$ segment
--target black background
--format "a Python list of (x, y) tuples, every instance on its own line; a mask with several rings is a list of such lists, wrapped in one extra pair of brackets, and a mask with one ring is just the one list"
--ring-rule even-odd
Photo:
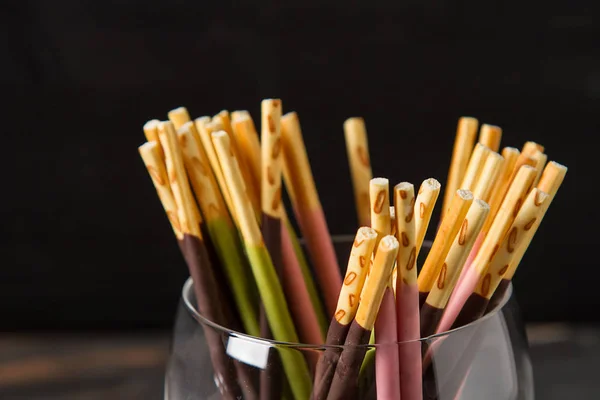
[(185, 104), (194, 117), (214, 114), (222, 109), (248, 109), (257, 120), (262, 97), (282, 97), (285, 111), (298, 111), (316, 180), (332, 233), (352, 233), (356, 223), (342, 130), (343, 120), (361, 114), (367, 121), (374, 175), (387, 177), (394, 183), (405, 180), (418, 184), (427, 177), (437, 177), (444, 185), (458, 118), (465, 114), (504, 128), (503, 144), (520, 148), (527, 139), (544, 144), (549, 158), (569, 166), (567, 177), (522, 264), (516, 279), (516, 289), (527, 320), (596, 321), (599, 307), (597, 240), (597, 141), (600, 103), (600, 35), (594, 1), (527, 4), (514, 2), (436, 1), (310, 3), (306, 2), (177, 2), (152, 0), (111, 3), (95, 1), (4, 1), (0, 7), (1, 50), (0, 82), (4, 99), (1, 135), (3, 173), (0, 231), (0, 327), (5, 330), (41, 328), (124, 328), (169, 327), (186, 272), (171, 231), (136, 149), (144, 140), (141, 126), (151, 118), (165, 119), (168, 110)]

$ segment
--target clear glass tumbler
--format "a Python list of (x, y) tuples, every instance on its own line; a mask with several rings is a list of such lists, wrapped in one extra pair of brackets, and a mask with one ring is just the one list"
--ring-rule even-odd
[[(416, 341), (393, 344), (395, 352), (403, 346), (418, 346), (424, 355), (422, 390), (424, 400), (532, 400), (534, 396), (532, 368), (528, 352), (528, 343), (517, 303), (511, 286), (497, 306), (480, 319), (466, 326)], [(257, 394), (261, 378), (274, 356), (283, 352), (297, 352), (303, 355), (309, 365), (312, 365), (329, 347), (291, 343), (283, 343), (250, 336), (218, 325), (199, 314), (195, 307), (191, 277), (184, 285), (174, 327), (170, 356), (165, 377), (165, 400), (216, 399), (261, 399)], [(368, 345), (353, 349), (339, 346), (328, 349), (336, 351), (357, 350), (365, 354), (359, 376), (354, 384), (349, 400), (377, 399), (375, 358), (378, 351), (390, 351), (390, 343), (384, 346)], [(207, 332), (217, 335), (223, 340), (226, 356), (235, 372), (242, 395), (238, 397), (223, 396), (219, 377), (215, 376), (205, 336)], [(347, 259), (353, 237), (335, 237), (334, 242), (342, 266)], [(294, 400), (288, 386), (282, 389), (282, 398)], [(429, 249), (424, 246), (422, 253)]]

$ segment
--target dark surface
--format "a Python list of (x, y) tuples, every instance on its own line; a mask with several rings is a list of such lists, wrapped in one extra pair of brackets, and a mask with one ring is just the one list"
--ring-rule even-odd
[(368, 129), (374, 174), (417, 184), (430, 176), (445, 182), (457, 120), (464, 114), (504, 128), (503, 145), (521, 146), (527, 139), (545, 144), (550, 158), (567, 165), (570, 171), (517, 275), (515, 287), (527, 320), (598, 320), (600, 290), (581, 290), (581, 275), (596, 283), (597, 263), (589, 254), (596, 244), (599, 208), (583, 208), (596, 193), (597, 147), (590, 144), (597, 134), (600, 103), (600, 57), (597, 49), (600, 25), (591, 23), (598, 17), (598, 1), (562, 2), (487, 2), (475, 1), (346, 2), (317, 7), (315, 2), (236, 2), (235, 8), (222, 2), (172, 2), (164, 0), (110, 2), (86, 1), (5, 0), (0, 7), (1, 44), (0, 83), (4, 99), (2, 137), (4, 177), (0, 231), (0, 312), (3, 329), (168, 327), (187, 273), (167, 220), (136, 150), (143, 140), (142, 124), (152, 118), (165, 118), (168, 110), (184, 104), (194, 116), (211, 115), (223, 109), (248, 109), (258, 122), (261, 98), (281, 97), (285, 111), (298, 111), (325, 213), (333, 233), (352, 233), (355, 229), (355, 215), (342, 129), (345, 117), (363, 115)]
[[(168, 355), (169, 333), (164, 332), (157, 333), (105, 335), (63, 334), (24, 336), (0, 335), (0, 398), (4, 400), (122, 400), (162, 400), (164, 367)], [(529, 326), (528, 333), (530, 339), (537, 400), (595, 399), (600, 397), (600, 381), (596, 378), (600, 364), (600, 326), (572, 326), (557, 324)]]

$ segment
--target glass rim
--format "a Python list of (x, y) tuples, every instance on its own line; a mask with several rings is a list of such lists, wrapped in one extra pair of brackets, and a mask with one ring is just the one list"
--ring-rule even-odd
[[(313, 344), (309, 344), (298, 342), (289, 342), (255, 336), (232, 329), (219, 324), (203, 316), (191, 303), (190, 297), (193, 293), (192, 287), (193, 283), (191, 275), (185, 282), (181, 292), (181, 296), (186, 309), (197, 322), (229, 336), (248, 341), (270, 346), (301, 348), (306, 349), (322, 349), (333, 348), (342, 349), (349, 346), (343, 345)], [(504, 308), (513, 294), (513, 286), (511, 281), (502, 300), (495, 305), (494, 309), (475, 321), (465, 325), (443, 332), (437, 333), (424, 337), (407, 341), (393, 343), (357, 345), (352, 347), (376, 348), (383, 345), (388, 346), (391, 344), (399, 344), (420, 343), (429, 341), (433, 339), (452, 336), (463, 330), (472, 329), (493, 317)], [(334, 243), (340, 243), (354, 240), (354, 235), (336, 235), (331, 237)], [(431, 241), (423, 241), (423, 246), (430, 247)]]

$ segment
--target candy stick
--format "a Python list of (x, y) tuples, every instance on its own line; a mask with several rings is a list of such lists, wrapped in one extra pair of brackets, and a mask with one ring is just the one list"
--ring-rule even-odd
[(223, 110), (211, 118), (213, 122), (220, 125), (222, 130), (224, 130), (229, 136), (232, 150), (240, 167), (245, 186), (257, 218), (260, 218), (261, 212), (261, 202), (260, 197), (261, 189), (260, 180), (254, 182), (250, 166), (246, 164), (246, 158), (240, 155), (240, 149), (236, 137), (233, 132), (232, 126), (228, 111)]
[(237, 225), (237, 218), (235, 214), (235, 209), (223, 174), (215, 148), (212, 142), (211, 134), (222, 128), (221, 124), (216, 124), (210, 121), (210, 117), (200, 117), (194, 120), (195, 125), (199, 134), (200, 140), (205, 151), (211, 167), (213, 171), (219, 187), (226, 204), (235, 224)]
[(328, 315), (334, 315), (337, 303), (337, 297), (342, 284), (341, 274), (323, 211), (314, 182), (307, 155), (297, 114), (293, 112), (282, 116), (282, 137), (284, 160), (284, 176), (289, 194), (312, 260), (325, 302)]
[(447, 306), (436, 332), (442, 332), (449, 329), (455, 321), (458, 314), (475, 287), (475, 286), (481, 275), (485, 274), (487, 266), (498, 249), (512, 222), (516, 216), (525, 197), (530, 188), (536, 173), (535, 169), (529, 166), (523, 166), (520, 170), (510, 187), (497, 215), (476, 256), (470, 268), (465, 271), (466, 275), (455, 289)]
[(158, 146), (159, 153), (162, 159), (164, 159), (164, 152), (161, 146), (158, 134), (158, 125), (160, 121), (155, 119), (148, 121), (144, 124), (143, 128), (144, 134), (148, 142), (155, 142)]
[[(537, 188), (548, 194), (548, 197), (542, 206), (543, 210), (541, 215), (527, 232), (527, 237), (522, 239), (527, 243), (531, 240), (537, 231), (546, 212), (563, 182), (568, 169), (564, 166), (551, 160), (546, 166), (539, 182)], [(508, 270), (507, 270), (492, 297), (488, 309), (492, 309), (496, 305), (501, 302), (508, 288), (516, 270), (520, 263), (528, 247), (523, 245), (515, 249), (513, 257)]]
[[(505, 161), (503, 157), (497, 153), (493, 152), (490, 152), (485, 163), (473, 192), (474, 197), (482, 200), (488, 203), (493, 188), (497, 182), (502, 171), (502, 168)], [(467, 275), (466, 272), (469, 268), (483, 241), (485, 234), (482, 232), (472, 248), (471, 253), (467, 259), (465, 266), (460, 275), (460, 279)], [(462, 278), (458, 281), (462, 283)]]
[[(397, 333), (397, 324), (395, 298), (393, 286), (390, 280), (384, 292), (380, 308), (375, 323), (373, 342), (379, 345), (375, 355), (377, 394), (383, 398), (400, 399), (400, 387), (396, 379), (389, 377), (398, 377), (400, 372), (399, 367), (397, 344), (398, 340)], [(371, 226), (378, 232), (378, 239), (390, 234), (391, 228), (389, 211), (390, 207), (389, 194), (389, 181), (384, 178), (375, 178), (370, 181), (370, 192)]]
[(488, 148), (480, 143), (477, 143), (470, 158), (468, 166), (463, 180), (461, 184), (460, 188), (464, 190), (473, 190), (476, 185), (487, 158), (492, 151)]
[(548, 195), (535, 187), (528, 195), (511, 226), (500, 247), (493, 257), (487, 268), (487, 272), (480, 276), (473, 292), (465, 303), (455, 322), (456, 326), (462, 326), (478, 319), (484, 314), (493, 293), (496, 289), (510, 266), (515, 250), (522, 246), (528, 246), (532, 238), (527, 233), (548, 208), (542, 206), (548, 199)]
[[(218, 287), (203, 238), (201, 234), (199, 222), (196, 218), (195, 205), (187, 179), (182, 156), (174, 126), (171, 122), (161, 122), (158, 126), (159, 136), (166, 158), (166, 168), (175, 203), (178, 209), (178, 217), (183, 236), (179, 241), (181, 250), (187, 263), (193, 280), (198, 309), (206, 317), (219, 324), (226, 324), (223, 309), (227, 306), (217, 299), (225, 300), (218, 292)], [(233, 360), (226, 356), (224, 345), (218, 333), (210, 329), (205, 329), (205, 334), (210, 343), (211, 357), (216, 374), (222, 378), (224, 397), (235, 399), (243, 394), (237, 383), (235, 371), (231, 366)]]
[[(391, 230), (389, 211), (390, 204), (389, 197), (389, 181), (385, 178), (373, 178), (369, 183), (369, 203), (371, 227), (376, 230), (378, 237), (375, 248), (376, 250), (377, 248), (379, 240), (383, 237), (390, 234)], [(370, 273), (370, 266), (367, 275), (367, 281), (368, 281)], [(395, 274), (395, 268), (392, 275), (393, 277)]]
[(479, 142), (494, 152), (499, 152), (500, 144), (502, 136), (502, 129), (498, 126), (483, 124), (480, 129)]
[(466, 271), (470, 269), (470, 267), (486, 236), (503, 201), (507, 191), (514, 179), (519, 168), (523, 165), (535, 166), (535, 161), (530, 157), (520, 157), (519, 151), (514, 148), (505, 148), (502, 156), (506, 158), (503, 166), (503, 170), (496, 184), (490, 203), (490, 212), (479, 236), (467, 260), (463, 271), (456, 286), (460, 286), (467, 275)]
[(232, 123), (233, 135), (238, 145), (239, 155), (244, 159), (244, 163), (249, 169), (251, 179), (254, 185), (258, 186), (261, 181), (261, 148), (257, 132), (253, 120), (247, 112), (238, 116), (232, 113)]
[(492, 190), (497, 181), (502, 170), (502, 167), (505, 161), (501, 155), (495, 152), (491, 152), (488, 156), (473, 191), (474, 197), (482, 200), (488, 202), (491, 196)]
[(389, 235), (391, 231), (391, 227), (389, 210), (390, 206), (389, 193), (389, 181), (385, 178), (374, 178), (369, 181), (370, 207), (369, 205), (370, 215), (371, 227), (377, 231), (378, 235), (378, 240), (376, 244), (376, 249), (380, 239), (385, 236)]
[[(299, 298), (289, 302), (290, 309), (295, 319), (301, 318), (307, 320), (302, 324), (307, 324), (316, 317), (319, 327), (321, 339), (325, 335), (327, 328), (327, 322), (314, 280), (303, 251), (287, 215), (285, 208), (281, 206), (281, 218), (283, 223), (282, 232), (282, 246), (283, 266), (285, 270), (283, 282), (285, 292)], [(233, 131), (239, 145), (240, 155), (246, 159), (246, 164), (249, 168), (253, 180), (261, 182), (261, 148), (255, 126), (247, 111), (236, 111), (231, 114)], [(299, 331), (300, 339), (305, 343), (314, 344), (317, 337), (315, 332), (311, 330), (311, 333)], [(305, 297), (305, 291), (307, 291), (312, 309), (308, 308), (305, 301), (300, 299)], [(297, 279), (298, 267), (303, 279)], [(301, 285), (302, 280), (305, 287)]]
[[(382, 300), (384, 293), (389, 281), (398, 250), (398, 242), (396, 238), (390, 235), (381, 239), (372, 266), (370, 279), (366, 283), (367, 287), (363, 289), (361, 298), (356, 315), (348, 331), (345, 342), (345, 347), (340, 356), (334, 375), (327, 399), (332, 400), (343, 400), (352, 398), (357, 389), (357, 380), (362, 362), (367, 349), (364, 345), (368, 343)], [(397, 379), (397, 375), (388, 377), (393, 380)]]
[(536, 178), (534, 180), (534, 185), (537, 185), (540, 179), (546, 163), (547, 161), (547, 155), (542, 152), (538, 150), (530, 157), (534, 160), (535, 164), (534, 167), (536, 168), (537, 172)]
[(509, 186), (511, 176), (520, 153), (520, 151), (513, 147), (505, 147), (501, 154), (504, 159), (502, 169), (496, 182), (493, 187), (492, 193), (489, 200), (490, 211), (486, 220), (484, 227), (483, 232), (487, 232), (488, 229), (500, 206), (506, 192)]
[[(236, 160), (231, 150), (229, 137), (226, 132), (220, 131), (212, 134), (221, 167), (230, 189), (243, 241), (267, 316), (269, 324), (275, 340), (289, 342), (298, 342), (298, 337), (286, 302), (285, 297), (270, 256), (266, 249), (260, 230), (244, 187), (243, 179)], [(311, 390), (311, 381), (307, 365), (301, 354), (292, 350), (279, 349), (279, 353), (294, 396), (297, 400), (309, 398)]]
[[(161, 148), (158, 142), (149, 141), (139, 147), (139, 152), (145, 164), (166, 214), (176, 237), (179, 240), (183, 239), (183, 235), (178, 215), (178, 210), (170, 187), (166, 170), (163, 164), (163, 157), (160, 152)], [(156, 135), (159, 135), (157, 130)]]
[[(279, 281), (283, 283), (283, 262), (281, 232), (281, 210), (282, 206), (281, 191), (281, 172), (282, 168), (281, 145), (281, 132), (280, 125), (282, 105), (280, 99), (266, 99), (261, 102), (261, 136), (262, 140), (261, 153), (261, 164), (264, 169), (261, 181), (261, 200), (262, 222), (261, 227), (266, 249), (269, 253)], [(267, 369), (261, 371), (260, 382), (260, 391), (261, 399), (275, 399), (281, 396), (281, 383), (280, 368), (281, 362), (276, 352), (270, 352)], [(272, 337), (271, 331), (267, 322), (264, 307), (261, 307), (261, 337), (268, 338)], [(239, 168), (243, 171), (246, 167), (240, 156), (240, 152), (234, 153), (242, 164)], [(249, 192), (248, 187), (250, 183), (246, 180), (245, 185), (248, 197), (252, 197), (256, 191)], [(289, 293), (283, 284), (284, 294)], [(290, 298), (286, 295), (286, 299), (290, 305)], [(231, 140), (231, 149), (233, 149), (233, 140)], [(296, 323), (296, 329), (302, 329)]]
[(415, 219), (415, 229), (416, 257), (417, 260), (428, 228), (435, 205), (440, 192), (441, 185), (435, 178), (430, 178), (423, 181), (418, 192), (414, 207)]
[(462, 222), (473, 200), (473, 196), (470, 191), (459, 189), (456, 192), (447, 214), (443, 219), (422, 269), (418, 277), (418, 284), (420, 301), (419, 302), (420, 307), (425, 302), (426, 298), (434, 284), (441, 269), (444, 260), (460, 228)]
[[(326, 344), (330, 346), (338, 346), (344, 344), (351, 323), (354, 319), (358, 308), (360, 295), (363, 289), (368, 267), (371, 261), (377, 238), (377, 233), (374, 229), (366, 227), (360, 227), (357, 232), (350, 254), (343, 286), (340, 292), (336, 311), (330, 323), (327, 335)], [(311, 399), (326, 399), (337, 364), (341, 350), (333, 347), (328, 347), (319, 359), (315, 375), (315, 384)]]
[(179, 143), (182, 151), (185, 167), (201, 210), (205, 218), (205, 223), (210, 237), (215, 246), (219, 259), (225, 270), (242, 323), (246, 332), (251, 335), (256, 336), (260, 335), (257, 312), (254, 306), (252, 282), (253, 278), (251, 274), (236, 231), (226, 207), (205, 153), (195, 135), (196, 128), (192, 122), (186, 122), (178, 131)]
[(178, 107), (168, 112), (168, 116), (169, 120), (173, 123), (175, 129), (177, 130), (182, 127), (186, 123), (191, 121), (191, 119), (188, 110), (184, 107)]
[(370, 226), (369, 199), (369, 183), (372, 178), (372, 173), (370, 161), (367, 134), (364, 119), (360, 117), (353, 117), (346, 120), (343, 125), (347, 152), (352, 180), (353, 185), (358, 222), (360, 226)]
[(471, 205), (467, 214), (461, 225), (461, 228), (453, 243), (447, 255), (435, 285), (432, 288), (424, 305), (422, 306), (420, 314), (421, 328), (421, 337), (427, 337), (435, 333), (441, 317), (459, 277), (466, 260), (482, 228), (490, 209), (488, 204), (484, 201), (480, 199), (475, 199)]
[(441, 219), (443, 219), (444, 215), (450, 204), (457, 190), (459, 189), (464, 177), (474, 145), (478, 126), (478, 120), (470, 117), (461, 117), (459, 120), (453, 150), (444, 196), (442, 207), (442, 212)]
[[(418, 340), (421, 336), (419, 322), (419, 292), (417, 282), (416, 256), (417, 252), (414, 185), (403, 181), (394, 187), (394, 202), (397, 213), (397, 235), (399, 243), (399, 248), (397, 256), (397, 265), (398, 273), (396, 285), (397, 339), (399, 343), (398, 347), (401, 399), (420, 400), (422, 396), (421, 351), (421, 346)], [(379, 393), (379, 379), (377, 387)], [(376, 330), (376, 335), (380, 331)]]

